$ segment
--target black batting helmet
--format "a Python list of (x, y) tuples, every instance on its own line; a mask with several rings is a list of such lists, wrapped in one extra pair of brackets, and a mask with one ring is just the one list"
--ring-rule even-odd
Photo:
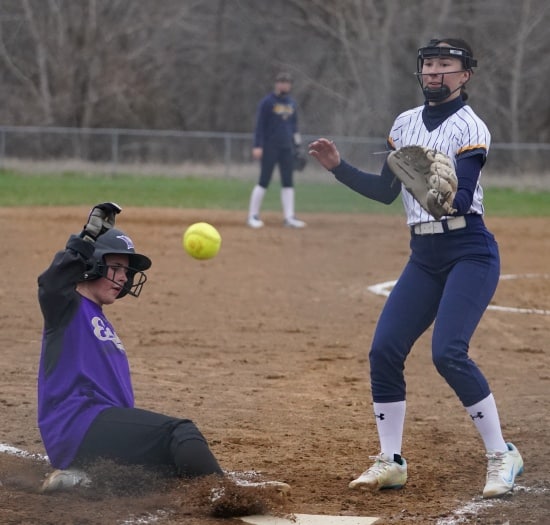
[(151, 267), (151, 260), (146, 256), (135, 252), (134, 245), (132, 239), (119, 229), (111, 228), (97, 239), (95, 243), (95, 249), (90, 262), (90, 266), (84, 274), (83, 280), (92, 280), (107, 276), (107, 266), (105, 260), (105, 256), (111, 254), (120, 254), (127, 255), (129, 260), (127, 272), (127, 281), (117, 298), (121, 298), (128, 294), (138, 297), (147, 278), (144, 271)]

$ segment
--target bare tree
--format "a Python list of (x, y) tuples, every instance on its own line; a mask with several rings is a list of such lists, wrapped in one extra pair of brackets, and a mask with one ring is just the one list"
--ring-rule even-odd
[(414, 76), (417, 49), (433, 37), (463, 36), (473, 44), (480, 66), (469, 87), (474, 107), (488, 121), (495, 140), (532, 141), (549, 138), (549, 102), (544, 89), (550, 63), (543, 58), (550, 43), (550, 4), (545, 0), (358, 0), (162, 0), (3, 0), (0, 4), (0, 93), (5, 103), (0, 109), (0, 122), (8, 124), (38, 124), (86, 127), (173, 128), (193, 130), (252, 131), (257, 101), (271, 88), (275, 72), (283, 67), (295, 75), (295, 94), (301, 107), (302, 132), (316, 134), (385, 136), (394, 117), (405, 109), (424, 102)]

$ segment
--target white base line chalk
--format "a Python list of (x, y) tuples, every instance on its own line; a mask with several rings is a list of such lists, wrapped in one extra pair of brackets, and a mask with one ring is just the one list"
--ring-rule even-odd
[[(503, 306), (489, 305), (487, 310), (525, 314), (550, 315), (550, 310), (535, 308), (524, 308)], [(391, 290), (397, 281), (393, 280), (394, 281), (388, 281), (367, 287), (368, 291), (377, 295), (388, 297)], [(500, 280), (529, 279), (546, 279), (550, 278), (550, 275), (546, 274), (508, 274), (500, 276)]]

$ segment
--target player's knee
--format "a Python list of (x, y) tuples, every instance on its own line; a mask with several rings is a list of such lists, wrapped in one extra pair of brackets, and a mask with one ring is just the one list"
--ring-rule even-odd
[(172, 432), (172, 442), (175, 444), (180, 444), (186, 441), (191, 440), (200, 440), (206, 442), (204, 437), (198, 428), (193, 421), (186, 419), (182, 419), (177, 422), (174, 426)]
[(215, 474), (222, 475), (223, 473), (214, 455), (210, 450), (207, 442), (203, 435), (194, 423), (189, 420), (180, 420), (174, 427), (172, 431), (171, 450), (173, 460), (179, 475), (186, 477), (197, 477)]
[(464, 350), (455, 345), (450, 345), (450, 344), (440, 348), (434, 348), (432, 352), (432, 361), (439, 374), (445, 378), (451, 377), (467, 368), (466, 364), (467, 354)]
[(385, 323), (380, 321), (376, 329), (369, 354), (369, 358), (371, 366), (378, 366), (394, 368), (394, 367), (401, 368), (410, 350), (410, 346), (404, 343), (405, 339), (395, 328), (394, 323)]
[(452, 367), (451, 359), (447, 356), (443, 354), (432, 355), (432, 361), (436, 369), (442, 377), (447, 377)]
[(258, 185), (266, 189), (268, 188), (271, 182), (273, 173), (271, 169), (267, 171), (263, 170), (262, 171), (259, 178)]

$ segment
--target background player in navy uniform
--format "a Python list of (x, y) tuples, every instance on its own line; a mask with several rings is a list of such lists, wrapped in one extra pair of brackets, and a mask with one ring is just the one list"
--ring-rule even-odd
[(114, 328), (103, 312), (103, 307), (127, 295), (138, 296), (146, 279), (144, 272), (151, 266), (150, 258), (135, 252), (132, 240), (121, 231), (112, 227), (120, 208), (111, 202), (95, 206), (81, 234), (70, 237), (64, 250), (57, 253), (49, 268), (38, 277), (38, 297), (44, 320), (44, 329), (38, 379), (38, 424), (50, 462), (57, 469), (44, 481), (43, 490), (49, 491), (89, 482), (87, 476), (78, 467), (99, 458), (108, 458), (121, 463), (170, 467), (180, 476), (195, 477), (223, 473), (202, 434), (192, 421), (135, 408), (131, 377), (125, 349)]
[(263, 98), (258, 105), (252, 155), (255, 160), (259, 160), (261, 169), (259, 180), (253, 189), (250, 196), (247, 224), (253, 228), (261, 228), (264, 224), (260, 217), (261, 206), (266, 192), (271, 180), (275, 166), (278, 165), (281, 178), (281, 201), (284, 218), (284, 226), (302, 229), (307, 224), (295, 217), (295, 194), (293, 176), (295, 151), (302, 141), (298, 129), (297, 104), (290, 94), (292, 83), (292, 79), (288, 73), (280, 73), (276, 76), (274, 90)]
[[(523, 472), (523, 461), (516, 447), (504, 440), (495, 401), (485, 377), (468, 355), (470, 340), (497, 287), (500, 265), (497, 242), (484, 224), (483, 192), (479, 182), (490, 144), (490, 134), (485, 124), (466, 103), (465, 85), (470, 79), (477, 64), (469, 45), (462, 39), (446, 38), (431, 41), (418, 51), (417, 76), (425, 97), (425, 104), (400, 114), (393, 124), (388, 141), (391, 150), (418, 144), (447, 154), (455, 165), (459, 186), (453, 204), (456, 212), (438, 221), (420, 206), (410, 193), (403, 189), (385, 162), (380, 175), (363, 172), (343, 161), (333, 142), (323, 138), (310, 143), (309, 153), (336, 176), (338, 180), (366, 197), (389, 204), (401, 193), (411, 233), (410, 258), (384, 306), (375, 331), (369, 355), (373, 405), (380, 444), (380, 454), (371, 457), (374, 464), (350, 484), (350, 488), (368, 489), (401, 488), (407, 480), (407, 464), (401, 453), (406, 404), (404, 363), (415, 341), (434, 323), (432, 341), (432, 359), (438, 371), (456, 393), (476, 427), (484, 443), (488, 464), (486, 483), (483, 492), (485, 498), (497, 497), (512, 491), (516, 476)], [(461, 461), (449, 454), (446, 461)]]

